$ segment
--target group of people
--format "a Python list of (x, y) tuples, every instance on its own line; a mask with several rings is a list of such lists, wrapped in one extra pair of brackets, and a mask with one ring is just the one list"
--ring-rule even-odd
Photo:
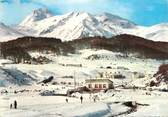
[[(81, 103), (82, 105), (83, 99), (82, 95), (80, 98)], [(68, 103), (68, 98), (66, 98), (66, 102)]]
[[(94, 96), (93, 99), (93, 100), (95, 103), (97, 99), (98, 101), (98, 96)], [(80, 101), (82, 105), (83, 102), (83, 96), (80, 96)], [(66, 98), (66, 102), (68, 103), (68, 98)]]
[(10, 109), (15, 108), (13, 109), (17, 109), (17, 101), (15, 100), (13, 104), (11, 102), (10, 107)]

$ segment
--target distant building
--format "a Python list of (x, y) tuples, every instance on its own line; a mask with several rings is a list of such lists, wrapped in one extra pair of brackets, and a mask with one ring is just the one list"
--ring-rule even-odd
[(74, 81), (74, 78), (68, 77), (70, 78), (66, 77), (68, 78), (59, 78), (55, 79), (54, 84), (67, 85), (71, 86), (69, 85), (74, 86), (75, 84), (78, 88), (78, 86), (83, 86), (84, 84), (84, 80), (76, 81)]
[(99, 77), (103, 79), (103, 78), (108, 79), (123, 79), (127, 77), (125, 76), (120, 72), (113, 72), (109, 71), (111, 72), (107, 72), (99, 73), (98, 79)]
[(86, 81), (86, 85), (89, 89), (98, 90), (112, 89), (114, 88), (113, 83), (111, 80), (107, 79), (86, 79), (85, 83)]
[(59, 63), (59, 65), (69, 67), (82, 67), (82, 64), (74, 63)]

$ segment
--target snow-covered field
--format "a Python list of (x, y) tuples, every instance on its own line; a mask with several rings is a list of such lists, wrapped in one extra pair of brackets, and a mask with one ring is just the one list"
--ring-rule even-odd
[[(0, 116), (5, 117), (49, 117), (73, 117), (77, 116), (88, 117), (106, 117), (116, 115), (116, 116), (120, 114), (121, 113), (128, 111), (130, 108), (124, 105), (123, 106), (123, 102), (132, 101), (136, 101), (137, 103), (144, 104), (149, 104), (146, 106), (139, 105), (136, 112), (133, 112), (129, 114), (124, 114), (120, 116), (124, 116), (158, 116), (168, 116), (168, 110), (167, 112), (168, 102), (168, 95), (167, 93), (155, 92), (150, 92), (151, 95), (145, 95), (145, 93), (150, 91), (142, 91), (124, 90), (120, 89), (122, 90), (114, 91), (113, 90), (109, 93), (103, 93), (91, 94), (94, 95), (98, 95), (100, 99), (96, 102), (93, 102), (93, 100), (89, 98), (89, 94), (81, 94), (84, 98), (84, 100), (82, 104), (80, 103), (80, 99), (77, 97), (52, 96), (40, 96), (36, 93), (31, 92), (27, 93), (17, 94), (9, 94), (1, 96), (0, 115)], [(13, 100), (17, 100), (18, 104), (18, 109), (9, 109), (9, 105)], [(69, 102), (67, 103), (65, 102), (66, 98), (68, 98)], [(115, 94), (114, 96), (112, 95)]]
[[(125, 89), (121, 87), (116, 88), (106, 92), (90, 93), (75, 93), (70, 97), (64, 96), (68, 89), (74, 89), (73, 83), (75, 80), (67, 76), (74, 76), (78, 86), (85, 86), (85, 79), (96, 78), (100, 77), (100, 73), (116, 73), (120, 72), (127, 78), (123, 79), (111, 79), (114, 83), (115, 86), (125, 85), (129, 87), (132, 86), (145, 87), (146, 83), (149, 83), (153, 75), (158, 69), (158, 68), (163, 62), (165, 63), (168, 61), (162, 61), (146, 59), (144, 60), (136, 58), (131, 55), (125, 58), (121, 53), (113, 53), (109, 51), (103, 50), (96, 51), (94, 50), (82, 50), (78, 54), (66, 56), (59, 56), (47, 55), (40, 53), (31, 53), (31, 56), (37, 57), (38, 56), (45, 56), (54, 61), (48, 64), (39, 65), (17, 64), (11, 64), (11, 61), (0, 60), (1, 65), (0, 70), (0, 92), (1, 90), (0, 99), (0, 117), (68, 117), (98, 117), (121, 116), (130, 116), (128, 117), (137, 116), (139, 117), (144, 116), (168, 116), (168, 110), (167, 112), (168, 104), (168, 93), (159, 91), (162, 87), (161, 86), (152, 91), (148, 88), (140, 89)], [(46, 85), (42, 85), (38, 83), (51, 76), (55, 77), (53, 82), (72, 82), (72, 84), (55, 84), (49, 83)], [(123, 102), (134, 101), (138, 104), (136, 111), (130, 111), (130, 107), (123, 104)], [(10, 105), (16, 99), (18, 103), (18, 109), (10, 109)], [(48, 92), (62, 95), (43, 96), (39, 95), (45, 92)], [(144, 74), (144, 78), (139, 78), (135, 73)], [(83, 96), (83, 104), (80, 103), (80, 96)], [(93, 100), (94, 95), (98, 97), (95, 103)], [(10, 63), (5, 65), (1, 63)], [(66, 99), (69, 99), (67, 104)], [(5, 93), (6, 90), (9, 93)]]

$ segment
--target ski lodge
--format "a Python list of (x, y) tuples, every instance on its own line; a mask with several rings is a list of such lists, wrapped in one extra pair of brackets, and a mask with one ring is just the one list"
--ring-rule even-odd
[(94, 90), (100, 90), (113, 89), (114, 88), (113, 83), (111, 80), (107, 79), (86, 79), (85, 81), (87, 89), (88, 88)]

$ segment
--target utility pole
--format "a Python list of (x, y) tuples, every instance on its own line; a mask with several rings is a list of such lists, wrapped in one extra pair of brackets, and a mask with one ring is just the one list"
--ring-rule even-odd
[[(90, 79), (90, 83), (89, 85), (90, 87), (89, 86), (90, 90), (92, 88), (91, 83), (91, 76), (89, 77)], [(91, 100), (91, 91), (90, 93), (90, 102)]]
[(0, 58), (2, 55), (2, 51), (1, 42), (0, 45)]
[(75, 70), (74, 73), (74, 89), (76, 89), (76, 81)]

